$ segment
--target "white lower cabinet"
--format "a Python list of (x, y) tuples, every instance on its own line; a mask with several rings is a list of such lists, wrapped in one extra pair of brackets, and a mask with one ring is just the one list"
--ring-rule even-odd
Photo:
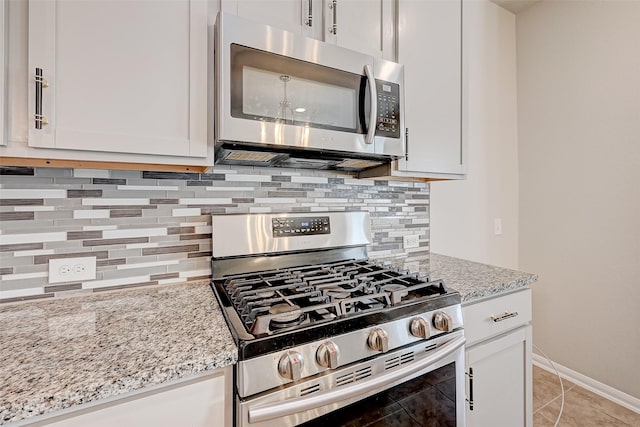
[(156, 389), (83, 409), (70, 408), (66, 414), (42, 420), (35, 419), (34, 423), (25, 424), (31, 426), (66, 427), (122, 427), (126, 426), (147, 427), (219, 427), (232, 425), (231, 396), (231, 367), (215, 371), (215, 373), (196, 379)]
[(532, 427), (532, 382), (531, 305), (531, 291), (527, 289), (462, 307), (468, 344), (466, 349), (467, 399), (467, 426), (472, 427)]

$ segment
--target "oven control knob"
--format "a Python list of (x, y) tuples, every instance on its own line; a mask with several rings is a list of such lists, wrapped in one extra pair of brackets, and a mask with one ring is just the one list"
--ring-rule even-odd
[(329, 368), (334, 370), (338, 365), (338, 360), (339, 350), (337, 345), (330, 341), (328, 341), (321, 344), (318, 349), (316, 355), (316, 361), (320, 366)]
[(424, 318), (420, 317), (416, 317), (411, 320), (410, 325), (410, 332), (413, 336), (421, 338), (429, 338), (430, 334), (429, 324)]
[(453, 329), (453, 321), (451, 317), (446, 313), (441, 311), (437, 311), (433, 316), (433, 326), (438, 330), (446, 332), (451, 332)]
[(387, 333), (381, 328), (375, 327), (370, 333), (368, 337), (368, 345), (371, 349), (382, 352), (387, 352), (389, 348), (388, 341), (389, 341)]
[(293, 351), (289, 351), (280, 358), (278, 365), (278, 371), (280, 375), (284, 378), (294, 380), (294, 381), (300, 379), (302, 375), (303, 365), (304, 365), (302, 356), (300, 353)]

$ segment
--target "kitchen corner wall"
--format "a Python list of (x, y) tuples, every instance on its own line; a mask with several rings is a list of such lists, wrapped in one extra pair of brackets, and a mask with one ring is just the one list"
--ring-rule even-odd
[[(431, 240), (433, 252), (514, 269), (518, 269), (518, 151), (517, 128), (516, 41), (516, 18), (512, 13), (486, 0), (465, 2), (463, 14), (463, 136), (467, 141), (466, 161), (468, 170), (466, 180), (433, 182), (431, 186), (431, 219), (433, 226)], [(502, 219), (502, 235), (494, 234), (494, 218)]]
[[(408, 262), (419, 262), (421, 272), (428, 272), (429, 246), (429, 185), (424, 183), (358, 180), (347, 174), (335, 172), (233, 167), (216, 167), (210, 174), (29, 168), (0, 168), (0, 301), (13, 301), (148, 285), (176, 283), (210, 278), (211, 236), (211, 214), (274, 212), (369, 211), (372, 219), (373, 244), (368, 248), (370, 259), (383, 259), (401, 267)], [(78, 256), (97, 256), (97, 279), (92, 281), (57, 284), (48, 284), (48, 259)], [(420, 247), (406, 250), (402, 248), (403, 235), (420, 235)]]
[(543, 1), (517, 15), (520, 176), (520, 267), (539, 274), (540, 280), (533, 288), (533, 340), (553, 361), (633, 397), (615, 396), (640, 408), (640, 377), (637, 366), (640, 357), (640, 164), (640, 3), (636, 1)]

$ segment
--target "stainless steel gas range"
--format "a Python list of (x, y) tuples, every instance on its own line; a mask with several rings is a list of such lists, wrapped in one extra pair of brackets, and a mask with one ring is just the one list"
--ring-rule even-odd
[(367, 212), (329, 212), (321, 213), (222, 215), (213, 216), (213, 279), (211, 285), (239, 349), (239, 361), (234, 370), (235, 426), (266, 426), (364, 425), (377, 422), (387, 425), (418, 426), (429, 425), (464, 426), (464, 335), (459, 293), (448, 291), (443, 282), (368, 260), (366, 246), (371, 243), (370, 219)]

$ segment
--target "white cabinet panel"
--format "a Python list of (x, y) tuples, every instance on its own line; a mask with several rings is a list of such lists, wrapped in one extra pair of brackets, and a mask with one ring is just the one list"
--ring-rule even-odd
[[(323, 0), (324, 32), (324, 40), (331, 43), (350, 49), (372, 55), (377, 58), (383, 58), (383, 36), (393, 36), (393, 31), (385, 34), (383, 28), (384, 18), (388, 18), (392, 12), (389, 1), (381, 0)], [(391, 25), (394, 20), (391, 16)]]
[[(195, 157), (207, 157), (206, 129), (207, 41), (207, 3), (203, 0), (143, 1), (75, 1), (33, 0), (29, 3), (29, 145), (35, 147)], [(41, 68), (49, 86), (42, 90), (42, 111), (50, 123), (41, 129), (35, 129), (33, 117), (36, 109), (36, 86), (32, 78), (36, 68)]]
[(7, 4), (4, 0), (0, 0), (0, 145), (6, 145), (7, 138), (6, 125), (6, 111), (7, 105), (6, 98), (6, 54), (7, 56), (6, 47), (6, 33), (7, 29), (6, 20), (6, 12)]
[(222, 11), (238, 15), (244, 18), (272, 26), (292, 32), (298, 35), (315, 38), (319, 38), (321, 34), (322, 23), (321, 12), (321, 0), (222, 0), (221, 5)]
[(232, 388), (230, 377), (232, 372), (228, 369), (220, 369), (217, 374), (198, 380), (189, 381), (186, 385), (177, 384), (157, 391), (119, 400), (92, 408), (71, 410), (67, 415), (54, 418), (47, 421), (40, 421), (36, 417), (33, 426), (62, 427), (121, 427), (126, 426), (149, 427), (167, 427), (180, 426), (199, 427), (226, 426), (231, 424), (231, 396), (229, 392)]
[[(531, 373), (531, 326), (525, 326), (492, 340), (473, 346), (466, 351), (466, 358), (467, 372), (472, 374), (472, 382), (467, 391), (467, 399), (473, 398), (473, 409), (467, 404), (467, 427), (504, 426), (522, 426), (531, 427), (531, 404), (527, 402), (527, 395), (530, 391)], [(473, 390), (471, 397), (471, 386)]]
[(532, 426), (532, 367), (531, 318), (531, 289), (524, 289), (519, 291), (473, 303), (463, 305), (462, 310), (467, 341), (466, 356), (467, 373), (472, 380), (468, 382), (467, 399), (473, 399), (473, 410), (467, 403), (467, 423), (469, 427), (502, 426)]
[(405, 125), (409, 129), (408, 152), (408, 159), (401, 159), (398, 163), (398, 170), (405, 172), (422, 172), (442, 174), (465, 174), (461, 126), (461, 82), (462, 0), (399, 0), (398, 5), (398, 62), (405, 64)]

